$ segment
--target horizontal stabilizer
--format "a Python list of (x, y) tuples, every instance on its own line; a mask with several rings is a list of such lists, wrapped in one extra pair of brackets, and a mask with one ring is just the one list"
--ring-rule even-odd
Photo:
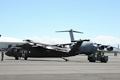
[(83, 34), (83, 32), (75, 31), (71, 29), (71, 30), (59, 31), (55, 31), (58, 32), (70, 32), (81, 33)]
[(58, 32), (69, 32), (71, 40), (71, 42), (75, 40), (74, 39), (73, 32), (78, 33), (82, 33), (84, 32), (75, 31), (71, 29), (71, 30), (59, 31), (55, 31)]

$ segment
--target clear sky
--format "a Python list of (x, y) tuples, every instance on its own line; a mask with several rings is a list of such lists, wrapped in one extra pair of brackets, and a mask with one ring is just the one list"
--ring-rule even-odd
[(0, 34), (3, 36), (12, 37), (22, 39), (24, 39), (28, 37), (37, 37), (41, 38), (45, 36), (47, 36), (53, 38), (57, 38), (67, 40), (69, 40), (69, 36), (68, 33), (55, 33), (55, 31), (62, 30), (69, 30), (71, 29), (79, 31), (84, 32), (84, 34), (75, 34), (75, 38), (78, 39), (82, 38), (85, 39), (85, 38), (93, 40), (95, 38), (102, 35), (103, 36), (110, 36), (120, 39), (120, 0), (0, 0)]

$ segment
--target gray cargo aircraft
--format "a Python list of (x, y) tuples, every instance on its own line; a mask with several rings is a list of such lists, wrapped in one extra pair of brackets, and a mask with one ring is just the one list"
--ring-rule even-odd
[[(107, 62), (108, 60), (108, 56), (105, 56), (104, 54), (105, 52), (110, 53), (120, 53), (120, 49), (113, 47), (109, 45), (104, 45), (95, 43), (89, 42), (84, 41), (79, 48), (79, 51), (77, 53), (81, 54), (85, 54), (88, 55), (88, 60), (91, 62), (99, 61), (103, 62)], [(55, 31), (58, 32), (69, 32), (71, 38), (71, 42), (72, 42), (76, 41), (74, 39), (73, 32), (78, 33), (84, 33), (82, 32), (74, 31), (71, 29), (72, 30), (60, 31)], [(75, 44), (74, 42), (73, 44)]]
[[(62, 31), (56, 31), (59, 32), (69, 32), (70, 34), (71, 39), (71, 43), (65, 44), (49, 45), (47, 44), (37, 43), (30, 40), (24, 40), (28, 42), (27, 44), (20, 45), (13, 47), (6, 52), (6, 55), (10, 56), (14, 56), (16, 60), (17, 59), (19, 58), (17, 57), (24, 57), (24, 58), (26, 61), (28, 57), (60, 57), (64, 59), (65, 61), (69, 61), (68, 60), (64, 58), (66, 57), (73, 56), (80, 54), (84, 54), (88, 55), (88, 60), (91, 62), (99, 61), (103, 62), (107, 62), (108, 60), (108, 56), (106, 56), (105, 57), (104, 52), (118, 52), (116, 53), (120, 52), (120, 50), (115, 48), (111, 46), (108, 46), (94, 43), (88, 42), (90, 40), (74, 40), (73, 32), (79, 33), (83, 33), (82, 32), (74, 31), (71, 29), (72, 30)], [(66, 50), (68, 49), (64, 47), (67, 45), (69, 45), (70, 50), (68, 51)]]

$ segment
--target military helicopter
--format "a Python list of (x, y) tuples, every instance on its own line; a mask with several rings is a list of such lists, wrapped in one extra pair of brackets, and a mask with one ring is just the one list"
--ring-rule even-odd
[(33, 42), (32, 40), (26, 39), (28, 40), (23, 40), (27, 42), (26, 44), (18, 45), (11, 48), (5, 53), (7, 56), (11, 56), (15, 57), (16, 61), (17, 59), (18, 61), (19, 57), (23, 57), (26, 61), (28, 57), (37, 58), (48, 57), (53, 58), (51, 57), (57, 58), (61, 58), (65, 60), (66, 61), (67, 61), (69, 60), (64, 58), (67, 57), (78, 55), (77, 51), (80, 49), (78, 49), (84, 41), (90, 41), (88, 40), (77, 40), (73, 41), (76, 43), (72, 48), (72, 49), (68, 51), (66, 47), (64, 46), (67, 45), (71, 45), (69, 44), (63, 44), (64, 47), (63, 47), (56, 45), (51, 45), (40, 43)]

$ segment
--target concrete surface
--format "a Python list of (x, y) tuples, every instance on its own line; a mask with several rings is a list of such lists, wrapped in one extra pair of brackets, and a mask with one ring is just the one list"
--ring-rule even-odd
[(67, 58), (68, 59), (71, 61), (66, 62), (62, 59), (58, 58), (28, 58), (28, 59), (26, 62), (24, 59), (16, 60), (12, 57), (5, 56), (4, 61), (0, 61), (0, 80), (120, 80), (120, 54), (116, 57), (113, 56), (113, 54), (107, 54), (105, 55), (109, 55), (109, 59), (108, 63), (102, 63), (98, 61), (94, 63), (90, 63), (87, 59), (87, 57), (83, 55)]

